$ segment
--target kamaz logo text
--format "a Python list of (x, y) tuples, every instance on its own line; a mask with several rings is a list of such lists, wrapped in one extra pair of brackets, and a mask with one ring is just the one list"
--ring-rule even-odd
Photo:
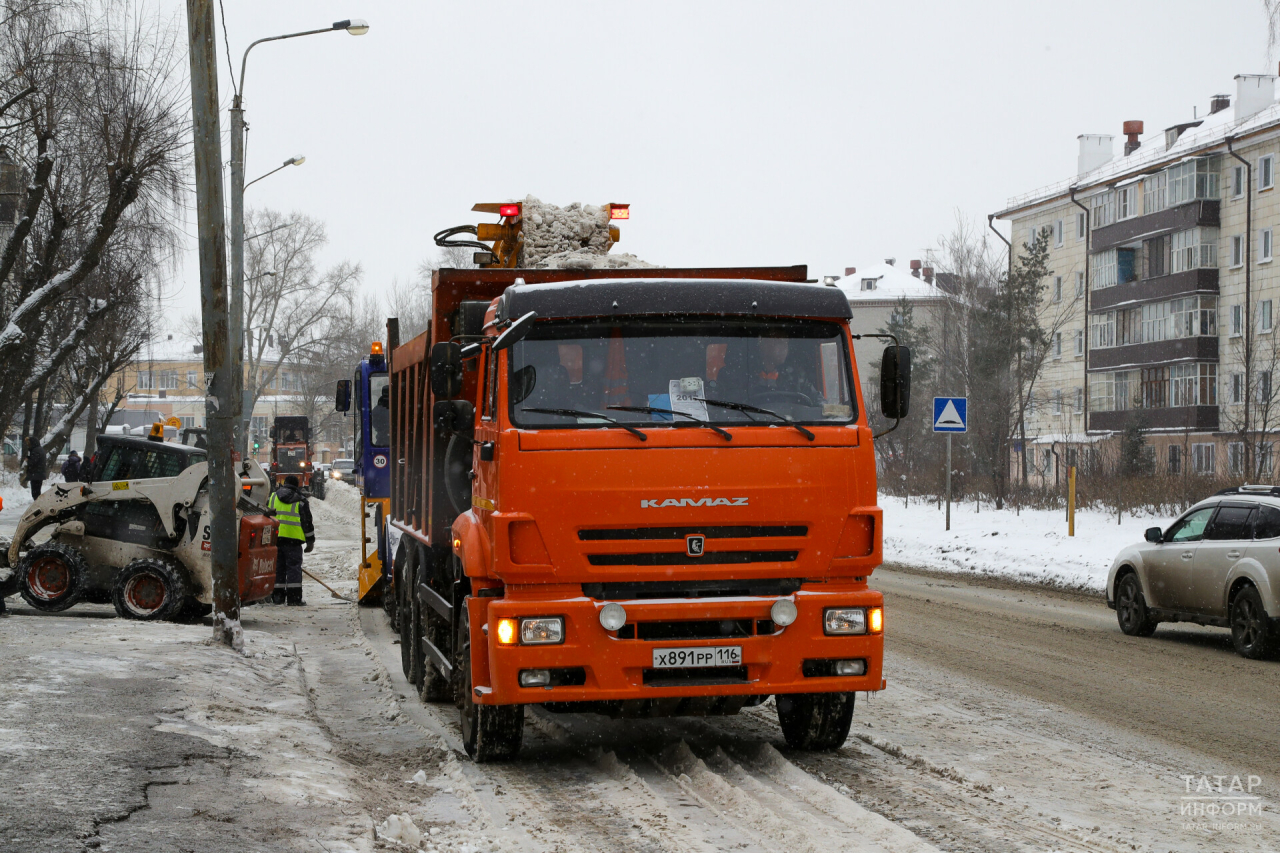
[(656, 499), (650, 500), (642, 499), (641, 508), (678, 507), (719, 506), (748, 506), (748, 498), (744, 497), (734, 498), (707, 498), (696, 499), (689, 498), (677, 499), (672, 498), (664, 499)]

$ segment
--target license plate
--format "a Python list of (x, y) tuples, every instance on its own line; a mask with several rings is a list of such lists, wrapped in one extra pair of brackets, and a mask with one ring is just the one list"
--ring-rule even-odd
[(653, 668), (668, 668), (714, 667), (737, 666), (742, 665), (742, 649), (738, 646), (667, 648), (653, 650)]

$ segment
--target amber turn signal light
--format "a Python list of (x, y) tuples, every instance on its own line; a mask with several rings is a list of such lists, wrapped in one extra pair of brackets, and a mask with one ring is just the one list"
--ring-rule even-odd
[(517, 627), (516, 620), (509, 618), (503, 618), (498, 620), (497, 625), (497, 636), (500, 643), (506, 645), (513, 644), (516, 639), (516, 635)]

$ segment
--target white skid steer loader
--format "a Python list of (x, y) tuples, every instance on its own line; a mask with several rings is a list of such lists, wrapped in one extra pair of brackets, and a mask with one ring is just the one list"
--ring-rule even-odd
[[(102, 436), (92, 464), (87, 467), (83, 483), (57, 483), (32, 503), (21, 518), (0, 570), (0, 598), (17, 592), (33, 608), (47, 612), (62, 611), (80, 601), (113, 604), (119, 617), (138, 620), (193, 619), (208, 614), (212, 606), (211, 550), (206, 450), (154, 438)], [(258, 462), (249, 460), (239, 464), (242, 490), (237, 506), (240, 595), (246, 603), (270, 596), (275, 580), (277, 522), (266, 513), (270, 482)], [(35, 533), (53, 525), (52, 534), (42, 542), (34, 542)]]

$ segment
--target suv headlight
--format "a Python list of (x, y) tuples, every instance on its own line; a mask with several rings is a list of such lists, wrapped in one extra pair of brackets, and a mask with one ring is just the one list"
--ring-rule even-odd
[(520, 643), (526, 645), (561, 644), (564, 640), (564, 626), (562, 617), (539, 617), (520, 619)]
[(883, 626), (883, 610), (879, 607), (871, 608), (832, 608), (824, 611), (824, 632), (828, 635), (860, 635), (869, 633), (881, 633)]

